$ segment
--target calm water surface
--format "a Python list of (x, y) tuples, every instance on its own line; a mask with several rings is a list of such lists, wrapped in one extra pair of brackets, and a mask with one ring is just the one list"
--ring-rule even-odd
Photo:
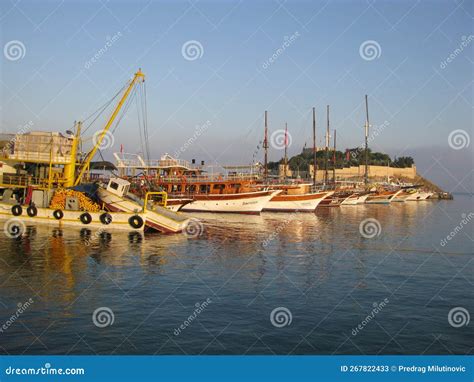
[[(346, 207), (319, 210), (314, 214), (263, 214), (259, 216), (197, 215), (204, 225), (203, 233), (195, 239), (181, 235), (168, 236), (157, 234), (134, 236), (124, 233), (97, 236), (69, 228), (61, 230), (43, 226), (29, 227), (21, 238), (12, 239), (0, 234), (0, 329), (0, 354), (405, 354), (473, 354), (474, 323), (455, 327), (447, 320), (450, 310), (463, 308), (471, 317), (474, 313), (473, 286), (473, 258), (474, 219), (463, 225), (462, 219), (474, 210), (472, 196), (458, 195), (454, 201), (434, 201)], [(379, 234), (372, 238), (364, 238), (359, 231), (360, 223), (369, 217), (380, 224)], [(104, 313), (94, 325), (93, 314), (99, 307)], [(19, 304), (31, 301), (13, 321)], [(443, 246), (440, 242), (456, 229), (454, 237)], [(461, 325), (466, 314), (461, 312)]]

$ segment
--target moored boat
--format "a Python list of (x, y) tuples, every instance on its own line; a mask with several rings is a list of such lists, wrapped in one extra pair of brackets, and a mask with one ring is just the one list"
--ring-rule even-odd
[(370, 194), (367, 198), (365, 202), (365, 203), (370, 204), (390, 204), (393, 199), (394, 198), (403, 191), (400, 189), (401, 190), (389, 191), (381, 191)]
[(369, 197), (369, 193), (363, 193), (355, 192), (342, 201), (341, 205), (357, 205), (364, 204), (368, 197)]
[(333, 191), (319, 191), (311, 192), (311, 185), (303, 184), (303, 185), (284, 187), (283, 188), (281, 193), (272, 197), (268, 203), (264, 206), (263, 211), (272, 212), (313, 212), (320, 203), (327, 197), (333, 194)]
[(318, 208), (322, 207), (326, 208), (327, 207), (339, 207), (344, 200), (345, 200), (347, 196), (342, 197), (334, 193), (327, 196), (318, 204)]
[[(121, 178), (111, 178), (106, 186), (102, 185), (97, 191), (98, 197), (104, 204), (108, 210), (132, 213), (142, 212), (145, 219), (145, 225), (150, 228), (165, 233), (177, 233), (185, 230), (190, 220), (187, 216), (165, 208), (166, 204), (166, 193), (162, 192), (150, 192), (146, 194), (145, 199), (141, 199), (128, 192), (131, 183)], [(160, 200), (158, 203), (151, 198), (155, 195), (159, 196)]]
[(197, 194), (193, 196), (193, 202), (184, 206), (181, 211), (190, 212), (209, 212), (230, 213), (253, 214), (259, 214), (272, 198), (282, 192), (279, 190), (265, 190), (263, 191), (244, 192), (235, 194)]

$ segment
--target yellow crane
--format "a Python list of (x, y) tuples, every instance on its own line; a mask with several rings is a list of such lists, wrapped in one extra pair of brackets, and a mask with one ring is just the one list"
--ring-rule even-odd
[[(74, 186), (78, 185), (81, 181), (86, 171), (89, 167), (90, 163), (100, 146), (105, 136), (112, 125), (117, 116), (126, 100), (130, 94), (134, 86), (141, 81), (144, 82), (145, 76), (143, 72), (139, 69), (135, 74), (133, 78), (130, 82), (116, 107), (110, 117), (103, 129), (93, 148), (87, 155), (83, 161), (80, 165), (79, 172), (77, 177), (71, 176), (67, 176), (75, 173), (75, 165), (69, 167), (68, 170), (69, 174), (65, 174), (68, 180), (65, 186), (67, 187)], [(69, 180), (72, 178), (73, 182)]]

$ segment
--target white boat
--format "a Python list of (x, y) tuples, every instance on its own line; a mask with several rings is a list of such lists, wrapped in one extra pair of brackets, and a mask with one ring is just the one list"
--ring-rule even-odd
[[(314, 212), (316, 208), (321, 202), (325, 198), (333, 194), (333, 191), (305, 192), (310, 190), (311, 185), (298, 185), (291, 187), (286, 187), (281, 194), (273, 196), (265, 206), (264, 205), (263, 211), (270, 212)], [(300, 191), (304, 193), (299, 193)]]
[[(136, 213), (142, 211), (145, 218), (145, 225), (150, 228), (165, 233), (177, 233), (185, 230), (190, 220), (187, 216), (170, 210), (161, 205), (156, 204), (148, 197), (155, 194), (163, 195), (166, 199), (166, 193), (158, 193), (152, 192), (148, 193), (144, 200), (141, 199), (128, 192), (131, 183), (121, 178), (111, 178), (106, 187), (100, 186), (97, 191), (99, 198), (110, 211), (132, 212)], [(166, 205), (165, 199), (163, 204)]]
[(426, 200), (431, 196), (434, 194), (431, 192), (430, 192), (419, 191), (409, 196), (406, 200), (407, 201), (419, 201)]
[(192, 200), (194, 199), (186, 198), (169, 198), (167, 199), (166, 208), (168, 209), (175, 212), (181, 211), (182, 207), (194, 201)]
[(266, 190), (262, 191), (247, 192), (228, 194), (197, 194), (193, 195), (193, 202), (182, 207), (181, 210), (185, 212), (210, 212), (229, 213), (252, 214), (259, 214), (273, 197), (281, 193), (281, 190)]
[(144, 227), (145, 218), (143, 214), (139, 212), (135, 213), (111, 212), (102, 211), (100, 212), (91, 212), (76, 210), (63, 210), (30, 206), (21, 206), (17, 204), (13, 205), (8, 203), (0, 202), (0, 219), (7, 220), (4, 224), (5, 230), (7, 225), (16, 223), (21, 226), (23, 221), (25, 223), (44, 224), (53, 225), (61, 228), (65, 226), (72, 226), (98, 229), (107, 231), (112, 230), (143, 231)]
[(369, 195), (365, 202), (367, 204), (388, 204), (402, 192), (401, 188), (400, 190), (394, 191), (383, 191), (372, 194), (369, 194)]
[(369, 196), (371, 194), (367, 193), (363, 194), (355, 193), (345, 199), (341, 204), (342, 205), (355, 205), (364, 204), (366, 200)]

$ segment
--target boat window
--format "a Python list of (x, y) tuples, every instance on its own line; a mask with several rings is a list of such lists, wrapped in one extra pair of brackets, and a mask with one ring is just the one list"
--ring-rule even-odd
[(111, 182), (110, 184), (110, 188), (115, 189), (113, 190), (118, 190), (119, 184), (114, 182)]
[(200, 193), (209, 193), (210, 191), (210, 185), (200, 185)]

